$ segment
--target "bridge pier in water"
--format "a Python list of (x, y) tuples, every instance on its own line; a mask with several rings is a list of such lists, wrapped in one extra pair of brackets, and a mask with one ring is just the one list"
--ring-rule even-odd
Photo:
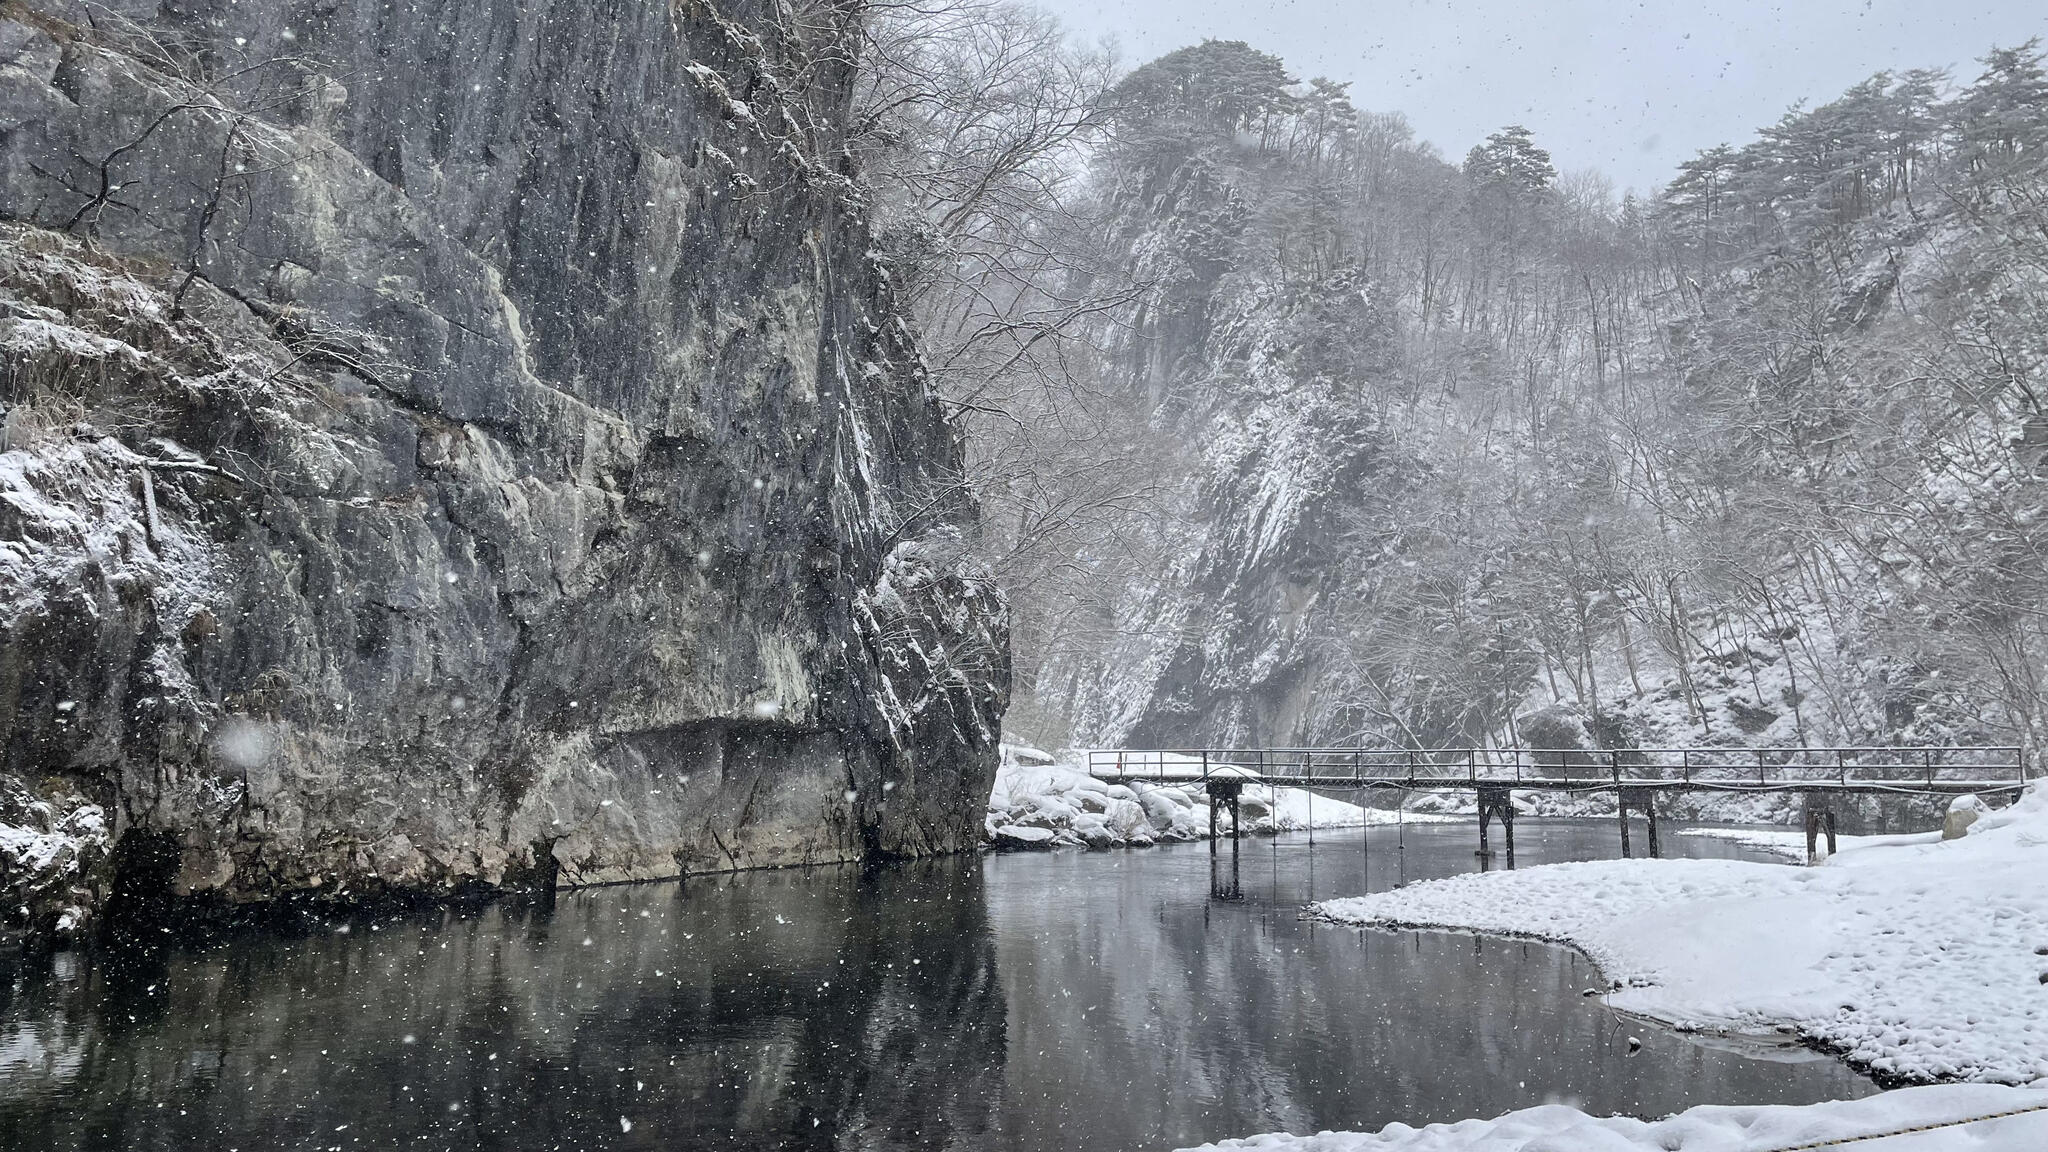
[(1512, 865), (1515, 851), (1514, 840), (1514, 812), (1511, 789), (1504, 786), (1481, 786), (1478, 790), (1479, 848), (1477, 854), (1483, 858), (1491, 856), (1488, 832), (1490, 821), (1497, 817), (1502, 826), (1508, 863)]
[(1234, 855), (1242, 833), (1240, 817), (1240, 800), (1244, 785), (1244, 779), (1232, 777), (1209, 778), (1205, 783), (1205, 790), (1209, 800), (1209, 824), (1211, 853), (1217, 852), (1217, 810), (1219, 801), (1228, 805), (1232, 823), (1230, 836)]
[(1629, 814), (1632, 809), (1643, 814), (1647, 823), (1649, 856), (1654, 859), (1662, 857), (1655, 801), (1655, 790), (1650, 788), (1624, 787), (1618, 789), (1618, 811), (1623, 859), (1631, 857)]
[[(1240, 802), (1245, 780), (1232, 777), (1211, 777), (1205, 781), (1205, 790), (1209, 800), (1209, 844), (1211, 852), (1211, 897), (1224, 900), (1241, 900), (1243, 896), (1239, 875), (1239, 847), (1242, 836)], [(1224, 876), (1218, 855), (1217, 816), (1218, 806), (1228, 804), (1231, 820), (1230, 840), (1231, 846), (1228, 877)]]

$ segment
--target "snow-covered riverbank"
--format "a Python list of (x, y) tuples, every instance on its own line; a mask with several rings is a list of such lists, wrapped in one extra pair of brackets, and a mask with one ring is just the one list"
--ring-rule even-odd
[[(1420, 1128), (1397, 1124), (1375, 1133), (1273, 1134), (1209, 1146), (1275, 1152), (1748, 1152), (1849, 1143), (1894, 1152), (2048, 1149), (2048, 791), (2038, 786), (2012, 808), (1982, 816), (1962, 839), (1943, 842), (1938, 834), (1846, 840), (1840, 854), (1816, 869), (1718, 860), (1616, 860), (1461, 876), (1313, 906), (1313, 915), (1365, 926), (1433, 927), (1542, 938), (1572, 944), (1593, 958), (1612, 982), (1607, 1004), (1684, 1029), (1791, 1033), (1893, 1081), (1982, 1081), (1897, 1089), (1866, 1099), (1791, 1107), (1701, 1106), (1662, 1120), (1593, 1117), (1562, 1104)], [(1735, 833), (1736, 839), (1789, 854), (1805, 847), (1796, 833)]]
[[(1103, 849), (1205, 839), (1209, 833), (1209, 804), (1201, 785), (1112, 784), (1093, 777), (1076, 765), (1043, 762), (1051, 758), (1034, 750), (1007, 748), (989, 802), (986, 826), (990, 844), (1002, 851), (1080, 847)], [(1298, 789), (1252, 784), (1245, 788), (1239, 805), (1247, 834), (1265, 835), (1316, 828), (1348, 828), (1408, 821), (1428, 822), (1452, 819), (1360, 806)], [(1217, 812), (1218, 834), (1229, 833), (1232, 821), (1227, 808)]]
[(1539, 937), (1577, 945), (1612, 979), (1611, 1006), (1693, 1030), (1790, 1031), (1882, 1077), (1906, 1081), (1962, 1080), (2025, 1083), (2048, 1073), (2048, 793), (2038, 786), (2013, 808), (1985, 816), (1959, 841), (1849, 847), (1820, 868), (1708, 860), (1614, 860), (1458, 877), (1315, 907), (1326, 918), (1354, 924), (1432, 926)]
[[(1863, 1099), (1801, 1106), (1700, 1106), (1663, 1120), (1591, 1117), (1569, 1106), (1551, 1105), (1518, 1111), (1493, 1119), (1413, 1127), (1399, 1123), (1372, 1134), (1328, 1132), (1315, 1136), (1267, 1135), (1209, 1145), (1196, 1152), (1539, 1152), (1771, 1152), (1848, 1142), (1869, 1152), (2025, 1152), (2048, 1147), (2048, 1091), (1984, 1085), (1944, 1085), (1899, 1090)], [(2000, 1117), (1960, 1125), (1957, 1121), (1990, 1116)]]
[[(1793, 861), (1804, 861), (1808, 855), (1804, 830), (1733, 827), (1702, 827), (1682, 829), (1677, 834), (1724, 840)], [(1892, 835), (1838, 836), (1837, 844), (1838, 851), (1891, 845), (1896, 846), (1937, 843), (1942, 839), (1939, 832)], [(1816, 840), (1820, 851), (1825, 854), (1825, 836)]]

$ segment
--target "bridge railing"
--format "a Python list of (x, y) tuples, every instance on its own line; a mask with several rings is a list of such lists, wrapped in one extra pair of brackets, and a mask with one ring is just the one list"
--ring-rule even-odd
[(1201, 782), (1217, 776), (1269, 777), (1290, 784), (1348, 786), (1355, 782), (1398, 782), (1410, 787), (1439, 789), (1491, 785), (1587, 786), (1646, 785), (1736, 788), (1896, 787), (1954, 791), (1966, 788), (2016, 790), (2030, 779), (2021, 748), (2005, 746), (1918, 747), (1711, 747), (1602, 750), (1518, 748), (1414, 749), (1367, 748), (1109, 749), (1089, 752), (1089, 773), (1110, 780), (1167, 783)]

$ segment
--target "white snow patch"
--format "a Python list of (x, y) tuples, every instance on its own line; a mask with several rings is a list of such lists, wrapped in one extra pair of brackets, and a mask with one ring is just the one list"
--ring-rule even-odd
[(1963, 840), (1930, 843), (1916, 836), (1846, 850), (1818, 869), (1716, 860), (1621, 860), (1559, 865), (1457, 877), (1315, 906), (1323, 917), (1354, 924), (1431, 926), (1531, 936), (1571, 943), (1595, 960), (1618, 989), (1607, 998), (1612, 1006), (1688, 1029), (1746, 1032), (1781, 1029), (1840, 1054), (1858, 1068), (1907, 1081), (1965, 1080), (2021, 1084), (2048, 1076), (2048, 797), (2038, 784), (2013, 807), (1984, 816)]
[[(1679, 830), (1679, 835), (1703, 837), (1724, 840), (1793, 860), (1802, 861), (1806, 858), (1806, 838), (1803, 830), (1702, 827)], [(1939, 832), (1890, 835), (1837, 836), (1838, 852), (1856, 848), (1936, 843), (1942, 839)], [(1826, 836), (1818, 837), (1817, 849), (1826, 854)]]
[[(2011, 1152), (2048, 1147), (2048, 1091), (1984, 1085), (1943, 1085), (1902, 1089), (1852, 1101), (1832, 1101), (1802, 1106), (1700, 1106), (1656, 1122), (1624, 1117), (1595, 1118), (1567, 1105), (1548, 1105), (1512, 1112), (1494, 1119), (1415, 1127), (1396, 1123), (1376, 1133), (1327, 1132), (1314, 1136), (1267, 1135), (1206, 1145), (1200, 1152), (1221, 1152), (1226, 1149), (1266, 1152), (1755, 1152), (1808, 1147), (1827, 1141), (1858, 1141), (1852, 1147), (1870, 1152)], [(2042, 1109), (1963, 1125), (1956, 1122), (2027, 1109)], [(1869, 1137), (1954, 1124), (1873, 1141)]]

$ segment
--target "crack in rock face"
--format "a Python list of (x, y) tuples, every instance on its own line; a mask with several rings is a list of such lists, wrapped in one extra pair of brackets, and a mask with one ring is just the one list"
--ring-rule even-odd
[[(964, 546), (975, 511), (950, 491), (964, 451), (923, 376), (901, 305), (874, 259), (858, 198), (837, 157), (851, 79), (830, 45), (776, 24), (771, 4), (641, 0), (611, 6), (256, 3), (116, 6), (91, 18), (69, 0), (0, 2), (0, 336), (9, 388), (0, 465), (0, 781), (55, 811), (99, 807), (111, 842), (137, 832), (176, 847), (166, 894), (227, 907), (284, 896), (347, 901), (973, 849), (1009, 689), (1006, 607)], [(87, 910), (117, 886), (120, 852), (97, 847), (73, 903)]]

